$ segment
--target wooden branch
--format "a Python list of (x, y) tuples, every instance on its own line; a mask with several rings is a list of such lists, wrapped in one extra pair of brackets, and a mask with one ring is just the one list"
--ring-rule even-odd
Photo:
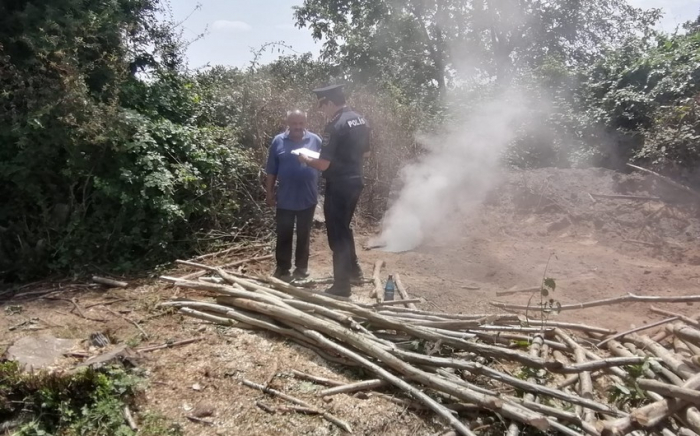
[(215, 424), (212, 421), (203, 419), (195, 416), (189, 415), (187, 415), (186, 418), (191, 421), (203, 424), (210, 426), (212, 426)]
[[(447, 345), (463, 350), (479, 353), (486, 356), (511, 359), (523, 364), (538, 368), (554, 369), (561, 366), (555, 362), (547, 362), (541, 359), (534, 359), (529, 356), (513, 350), (503, 349), (499, 347), (465, 341), (444, 335), (436, 334), (430, 329), (401, 322), (350, 303), (295, 287), (270, 276), (269, 281), (280, 289), (294, 296), (323, 305), (351, 312), (367, 320), (378, 327), (391, 329), (408, 333), (418, 338), (434, 341), (440, 339)], [(256, 286), (239, 279), (241, 286), (254, 288)]]
[[(238, 267), (247, 263), (265, 260), (272, 259), (274, 255), (265, 255), (263, 256), (253, 257), (232, 262), (221, 265), (214, 268), (219, 268), (221, 269)], [(197, 278), (202, 276), (206, 274), (208, 270), (199, 271), (184, 275), (178, 278), (181, 280), (189, 280)], [(186, 261), (180, 261), (183, 262), (188, 262)]]
[(374, 265), (373, 273), (372, 277), (373, 283), (373, 287), (370, 293), (370, 298), (375, 298), (379, 304), (383, 301), (383, 288), (381, 280), (381, 269), (385, 264), (385, 260), (377, 260)]
[(684, 341), (677, 337), (674, 337), (672, 343), (673, 341), (673, 348), (676, 354), (685, 360), (690, 359), (693, 355), (688, 345)]
[(574, 323), (538, 320), (525, 318), (521, 321), (521, 324), (529, 326), (541, 326), (554, 328), (556, 327), (570, 330), (574, 330), (589, 333), (598, 333), (606, 335), (610, 335), (615, 333), (614, 330), (582, 324)]
[(399, 307), (388, 307), (382, 311), (391, 312), (395, 314), (409, 314), (429, 316), (433, 316), (447, 319), (474, 320), (485, 319), (492, 323), (503, 322), (507, 321), (518, 322), (522, 316), (515, 314), (457, 314), (438, 312), (429, 311), (417, 309), (410, 309)]
[(264, 248), (268, 247), (268, 244), (263, 243), (261, 244), (248, 245), (240, 244), (236, 244), (229, 248), (214, 252), (202, 254), (189, 260), (194, 261), (199, 261), (213, 257), (221, 256), (222, 255), (227, 254), (233, 251), (241, 251), (257, 249)]
[[(664, 399), (634, 410), (629, 416), (605, 423), (602, 433), (603, 436), (615, 436), (628, 434), (632, 430), (636, 428), (652, 428), (682, 408), (685, 403), (681, 400), (673, 399)], [(689, 379), (682, 387), (688, 389), (694, 390), (700, 388), (700, 373)]]
[[(626, 295), (601, 300), (565, 305), (561, 306), (560, 311), (583, 309), (594, 307), (631, 302), (652, 302), (659, 303), (663, 302), (672, 303), (681, 303), (696, 302), (700, 301), (700, 295), (670, 297), (660, 296), (641, 296), (630, 293)], [(532, 310), (534, 306), (518, 305), (513, 305), (497, 302), (490, 302), (492, 306), (505, 310)]]
[(442, 358), (414, 353), (398, 349), (394, 349), (392, 353), (408, 361), (424, 365), (446, 367), (465, 370), (477, 374), (485, 376), (517, 388), (540, 395), (547, 395), (574, 404), (578, 404), (592, 409), (599, 412), (611, 415), (615, 415), (620, 414), (613, 407), (588, 399), (570, 395), (558, 390), (541, 385), (530, 383), (526, 381), (478, 363), (456, 359)]
[(689, 326), (680, 326), (677, 328), (673, 328), (672, 333), (678, 337), (684, 340), (690, 341), (696, 345), (700, 345), (700, 331), (693, 328)]
[[(369, 341), (359, 335), (351, 333), (346, 329), (298, 311), (291, 312), (279, 307), (248, 300), (241, 300), (236, 303), (244, 308), (273, 316), (286, 322), (320, 342), (346, 356), (352, 356), (353, 360), (362, 359), (362, 365), (370, 368), (380, 377), (401, 388), (410, 388), (410, 393), (441, 416), (446, 418), (443, 406), (427, 403), (433, 400), (417, 389), (361, 356), (325, 338), (317, 332), (309, 330), (312, 328), (350, 345), (376, 359), (381, 361), (392, 369), (431, 388), (438, 390), (461, 400), (478, 404), (483, 407), (497, 411), (507, 418), (517, 420), (544, 430), (550, 426), (545, 417), (521, 408), (504, 404), (496, 398), (482, 395), (459, 387), (447, 381), (411, 366), (379, 346), (376, 342)], [(348, 303), (329, 298), (333, 304), (348, 307)], [(453, 422), (450, 414), (451, 425), (456, 428), (464, 428), (460, 422)], [(373, 316), (379, 320), (385, 319), (368, 311), (367, 316)], [(294, 292), (307, 292), (297, 288)], [(288, 286), (283, 282), (279, 281), (280, 286)], [(322, 296), (316, 296), (316, 298), (327, 298)], [(302, 324), (307, 327), (302, 327), (297, 324)]]
[(142, 335), (145, 340), (149, 337), (148, 335), (142, 327), (136, 322), (125, 316), (120, 314), (105, 306), (101, 306), (101, 308), (115, 316), (121, 318), (129, 323), (133, 325), (139, 330)]
[(469, 428), (452, 415), (448, 409), (438, 403), (427, 395), (421, 390), (414, 387), (380, 367), (380, 366), (366, 359), (360, 355), (339, 345), (334, 342), (327, 339), (318, 332), (304, 328), (303, 333), (328, 347), (332, 348), (342, 355), (359, 363), (364, 367), (370, 370), (388, 382), (409, 393), (443, 418), (456, 430), (462, 435), (467, 436), (475, 436)]
[(343, 393), (351, 393), (364, 390), (370, 390), (386, 386), (389, 384), (386, 381), (378, 379), (374, 379), (353, 383), (352, 383), (323, 390), (318, 393), (318, 396), (325, 397), (331, 396)]
[[(400, 274), (396, 273), (394, 277), (395, 282), (397, 291), (400, 295), (403, 300), (410, 300), (410, 298), (406, 288), (403, 283), (401, 279)], [(406, 307), (410, 309), (416, 309), (416, 305), (413, 303), (406, 303)]]
[[(536, 358), (540, 358), (540, 351), (543, 344), (544, 339), (542, 335), (535, 335), (530, 346), (529, 351), (530, 356)], [(520, 433), (520, 428), (517, 423), (513, 423), (509, 428), (508, 433), (509, 436), (518, 436)], [(536, 398), (534, 394), (529, 392), (524, 395), (524, 401), (531, 402), (535, 402)], [(526, 379), (526, 382), (536, 384), (537, 380), (535, 376), (531, 376)]]
[(659, 344), (653, 341), (647, 336), (640, 336), (635, 334), (631, 334), (627, 336), (629, 340), (639, 347), (643, 347), (650, 352), (661, 359), (674, 373), (683, 379), (690, 379), (695, 373), (695, 371), (683, 362), (679, 360), (669, 351)]
[[(607, 342), (607, 348), (613, 355), (621, 357), (638, 357), (631, 352), (631, 351), (615, 340), (611, 338), (611, 340)], [(645, 376), (650, 378), (654, 378), (657, 376), (649, 368), (644, 371)]]
[(113, 287), (125, 288), (129, 286), (127, 282), (119, 281), (107, 278), (105, 278), (97, 276), (93, 276), (92, 279), (93, 282)]
[(646, 379), (637, 379), (637, 383), (640, 388), (657, 393), (665, 397), (677, 398), (696, 405), (700, 405), (700, 391), (694, 390), (672, 385), (654, 380)]
[(260, 408), (262, 410), (270, 414), (274, 414), (276, 413), (276, 409), (260, 401), (256, 401), (256, 406)]
[[(198, 310), (212, 312), (220, 314), (222, 318), (233, 320), (256, 327), (272, 331), (283, 336), (294, 338), (304, 342), (309, 342), (307, 338), (292, 329), (282, 327), (267, 320), (263, 316), (252, 314), (245, 314), (232, 308), (209, 303), (193, 302), (171, 302), (162, 304), (172, 307), (180, 307), (183, 313), (188, 314), (193, 310)], [(228, 324), (235, 326), (235, 323)]]
[(352, 428), (345, 422), (327, 412), (316, 409), (310, 404), (287, 394), (244, 379), (242, 380), (242, 384), (248, 387), (259, 390), (267, 394), (275, 396), (297, 405), (317, 411), (319, 415), (348, 433), (352, 433)]
[(648, 324), (619, 333), (604, 340), (595, 345), (599, 348), (608, 342), (628, 335), (634, 333), (652, 328), (672, 322), (678, 319), (678, 317), (674, 316), (673, 317), (658, 321), (654, 323)]
[(695, 407), (688, 407), (683, 411), (679, 413), (680, 417), (686, 424), (689, 429), (695, 433), (700, 432), (700, 411)]
[(302, 372), (297, 370), (292, 370), (291, 372), (294, 377), (303, 380), (327, 386), (341, 386), (346, 383), (339, 381), (326, 378), (320, 377)]
[(199, 341), (205, 338), (202, 337), (192, 338), (188, 339), (165, 344), (148, 347), (141, 348), (134, 350), (140, 353), (149, 352), (157, 350), (179, 346), (188, 344)]
[(383, 301), (379, 303), (374, 304), (373, 307), (383, 307), (396, 305), (407, 304), (422, 303), (422, 300), (418, 298), (414, 298), (412, 299), (403, 299), (399, 300)]
[[(589, 371), (584, 371), (579, 374), (579, 383), (578, 390), (581, 397), (589, 399), (593, 399), (593, 385), (591, 376)], [(586, 355), (582, 347), (572, 346), (573, 339), (568, 338), (563, 336), (566, 334), (559, 330), (557, 332), (560, 337), (574, 349), (574, 356), (576, 361), (579, 365), (587, 363)], [(594, 411), (586, 408), (584, 411), (583, 421), (590, 423), (595, 422), (595, 416)]]
[(700, 199), (700, 193), (684, 185), (674, 181), (667, 177), (650, 170), (628, 163), (626, 165), (630, 167), (638, 170), (652, 175), (658, 178), (663, 181), (669, 185), (681, 190), (693, 196), (697, 199)]
[(661, 314), (670, 317), (676, 317), (684, 322), (689, 325), (696, 328), (700, 328), (700, 322), (690, 317), (664, 310), (651, 306), (650, 311), (654, 313)]
[(590, 195), (595, 198), (610, 199), (634, 200), (643, 201), (658, 201), (662, 200), (659, 197), (647, 196), (620, 195), (615, 195), (595, 194), (591, 193)]
[(125, 420), (129, 426), (132, 431), (136, 432), (138, 431), (138, 427), (128, 406), (124, 406), (123, 412)]
[(496, 296), (508, 296), (516, 294), (525, 293), (541, 292), (541, 287), (532, 287), (530, 288), (518, 289), (503, 291), (496, 292)]
[(70, 299), (66, 298), (52, 297), (42, 297), (42, 299), (53, 301), (65, 301), (70, 303), (73, 307), (72, 312), (74, 309), (77, 313), (77, 315), (84, 319), (91, 321), (100, 322), (106, 322), (106, 319), (97, 318), (93, 318), (86, 316), (82, 309), (78, 304), (75, 298)]

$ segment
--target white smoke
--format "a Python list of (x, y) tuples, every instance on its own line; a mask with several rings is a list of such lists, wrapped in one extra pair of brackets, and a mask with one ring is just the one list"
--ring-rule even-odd
[(416, 163), (406, 166), (401, 172), (403, 186), (397, 199), (385, 215), (380, 236), (373, 243), (387, 251), (398, 252), (412, 250), (424, 242), (442, 233), (449, 217), (456, 213), (464, 217), (477, 205), (482, 203), (485, 197), (498, 181), (500, 159), (505, 149), (517, 137), (519, 128), (532, 112), (532, 104), (526, 96), (516, 90), (508, 90), (480, 105), (463, 119), (455, 122), (439, 137), (424, 135), (418, 139), (429, 151)]

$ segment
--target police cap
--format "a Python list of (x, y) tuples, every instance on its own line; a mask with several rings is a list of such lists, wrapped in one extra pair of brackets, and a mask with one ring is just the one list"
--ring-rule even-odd
[(343, 87), (342, 83), (337, 85), (332, 85), (321, 88), (315, 89), (313, 91), (316, 95), (320, 106), (322, 104), (330, 98), (336, 96), (343, 96)]

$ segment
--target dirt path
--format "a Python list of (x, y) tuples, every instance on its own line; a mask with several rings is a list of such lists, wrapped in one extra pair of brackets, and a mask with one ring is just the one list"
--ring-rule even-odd
[[(539, 287), (548, 262), (547, 276), (555, 279), (558, 288), (552, 296), (562, 304), (572, 304), (632, 293), (663, 296), (700, 294), (700, 222), (697, 210), (689, 205), (620, 199), (602, 199), (594, 202), (587, 194), (661, 196), (667, 198), (676, 194), (646, 177), (626, 176), (603, 170), (548, 170), (514, 173), (484, 206), (444, 224), (444, 232), (412, 252), (388, 253), (378, 250), (360, 251), (359, 255), (366, 275), (370, 275), (375, 260), (384, 259), (387, 263), (384, 279), (389, 272), (400, 273), (412, 296), (425, 297), (427, 306), (444, 311), (471, 313), (492, 313), (495, 309), (488, 303), (495, 300), (516, 304), (527, 304), (530, 293), (497, 298), (496, 292), (516, 288)], [(561, 313), (560, 319), (587, 322), (605, 327), (623, 330), (662, 317), (649, 312), (650, 303), (600, 307)], [(313, 242), (313, 263), (322, 275), (331, 275), (330, 255), (324, 235), (318, 233)], [(657, 306), (689, 315), (700, 312), (694, 305), (661, 304)], [(373, 235), (371, 231), (358, 234), (358, 245), (365, 246)], [(647, 219), (662, 207), (664, 212)]]

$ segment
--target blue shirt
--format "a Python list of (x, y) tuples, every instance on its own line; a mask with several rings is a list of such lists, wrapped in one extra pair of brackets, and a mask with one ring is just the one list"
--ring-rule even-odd
[(320, 153), (322, 141), (320, 137), (313, 133), (306, 131), (301, 142), (292, 142), (288, 132), (275, 136), (270, 146), (266, 168), (266, 174), (277, 176), (278, 185), (276, 202), (279, 209), (299, 211), (313, 207), (317, 205), (319, 171), (299, 162), (297, 155), (290, 153), (294, 150), (303, 147)]

